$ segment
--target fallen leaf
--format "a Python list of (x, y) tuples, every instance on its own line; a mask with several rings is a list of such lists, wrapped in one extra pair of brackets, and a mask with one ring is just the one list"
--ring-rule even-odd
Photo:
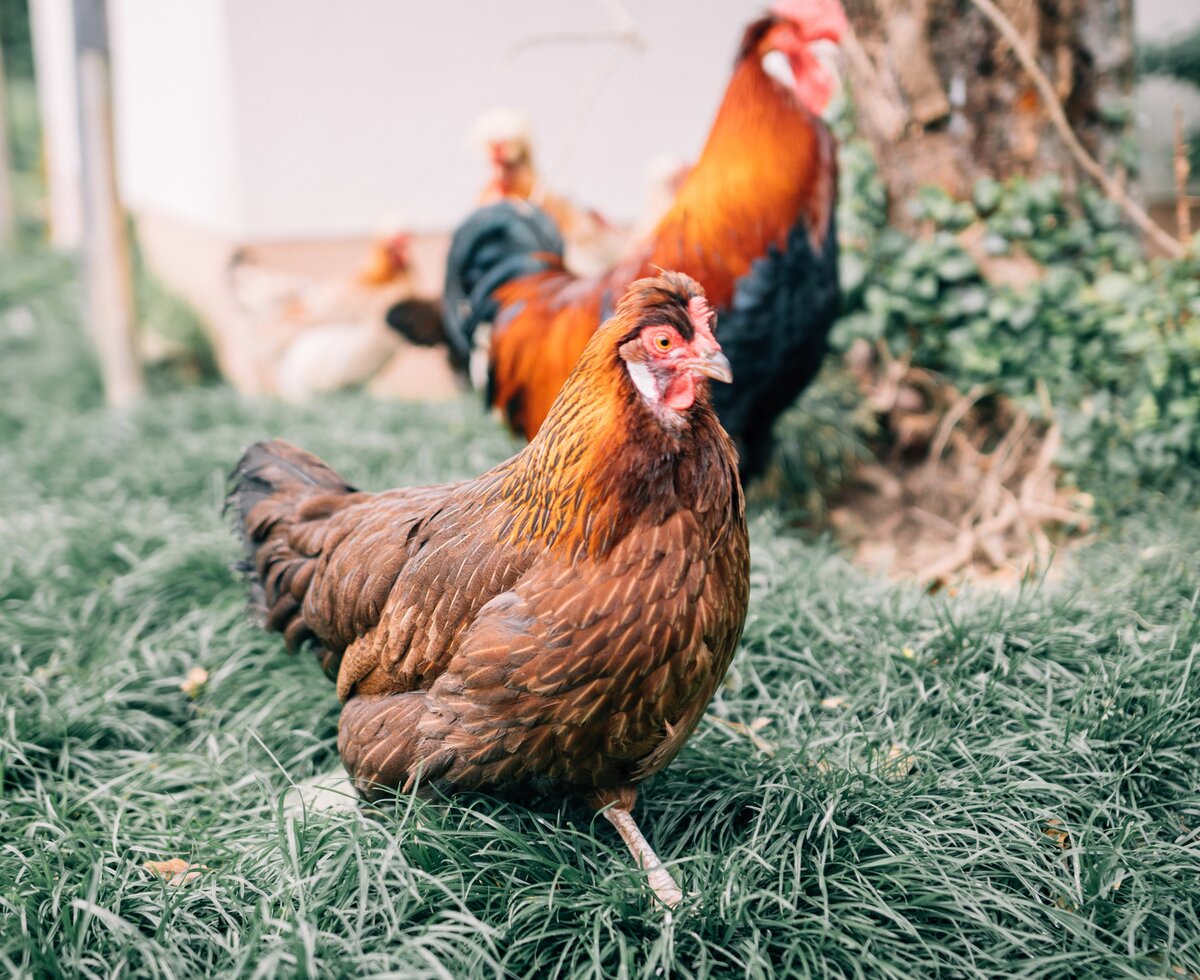
[(901, 745), (894, 743), (890, 746), (883, 768), (884, 776), (890, 781), (895, 781), (907, 777), (912, 771), (915, 766), (915, 759), (911, 754), (907, 754)]
[(190, 698), (195, 699), (199, 694), (209, 679), (209, 674), (207, 670), (201, 667), (193, 667), (188, 673), (187, 677), (179, 686), (182, 691)]
[(148, 861), (143, 864), (144, 869), (166, 881), (169, 886), (179, 886), (188, 884), (200, 877), (201, 871), (212, 870), (206, 866), (198, 864), (190, 864), (181, 858), (174, 858), (164, 861)]
[(820, 703), (822, 708), (831, 709), (836, 709), (842, 707), (846, 704), (846, 698), (842, 696), (834, 696), (823, 699)]
[(1070, 845), (1070, 837), (1068, 831), (1062, 828), (1060, 819), (1051, 818), (1043, 828), (1043, 833), (1052, 839), (1062, 849), (1067, 849)]

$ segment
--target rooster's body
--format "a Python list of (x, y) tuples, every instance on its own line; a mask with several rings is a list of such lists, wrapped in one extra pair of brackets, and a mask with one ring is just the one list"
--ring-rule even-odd
[(282, 631), (292, 647), (311, 639), (344, 704), (338, 748), (358, 787), (369, 796), (387, 788), (485, 789), (524, 796), (564, 792), (627, 815), (639, 783), (671, 760), (695, 727), (730, 662), (744, 622), (748, 592), (748, 548), (734, 448), (713, 413), (698, 373), (727, 378), (728, 367), (707, 325), (712, 320), (693, 282), (671, 276), (634, 284), (629, 297), (588, 347), (537, 438), (518, 455), (474, 481), (373, 494), (357, 492), (318, 459), (284, 442), (252, 446), (238, 466), (230, 501), (243, 529), (268, 627)]
[[(683, 183), (671, 209), (627, 259), (600, 275), (581, 280), (563, 268), (561, 247), (541, 214), (524, 202), (505, 201), (477, 211), (456, 231), (447, 266), (446, 309), (449, 336), (467, 352), (477, 342), (476, 327), (488, 323), (488, 395), (518, 433), (532, 439), (584, 347), (631, 281), (658, 268), (679, 269), (700, 282), (722, 318), (722, 340), (738, 382), (714, 393), (714, 404), (723, 423), (741, 444), (744, 473), (754, 475), (766, 464), (773, 421), (815, 377), (839, 303), (834, 212), (837, 181), (834, 138), (814, 110), (828, 98), (820, 66), (807, 50), (811, 40), (839, 38), (844, 16), (834, 0), (795, 0), (748, 28), (733, 75), (701, 157)], [(786, 86), (764, 70), (763, 57), (775, 50), (787, 51), (797, 81)]]

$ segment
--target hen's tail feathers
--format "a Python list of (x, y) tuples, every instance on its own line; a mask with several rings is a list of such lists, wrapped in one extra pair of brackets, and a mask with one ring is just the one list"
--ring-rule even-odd
[(563, 267), (564, 240), (553, 220), (541, 209), (524, 200), (505, 200), (476, 210), (455, 231), (448, 256), (443, 301), (443, 309), (448, 340), (462, 358), (470, 358), (476, 328), (495, 317), (497, 306), (494, 291), (515, 278)]
[(444, 324), (439, 303), (429, 300), (410, 298), (398, 302), (389, 307), (385, 314), (385, 321), (388, 326), (415, 345), (433, 347), (446, 342)]
[[(291, 531), (299, 524), (318, 522), (338, 510), (355, 489), (315, 456), (281, 439), (249, 446), (232, 473), (224, 512), (232, 516), (245, 552), (237, 567), (247, 576), (253, 605), (263, 617), (265, 627), (283, 632), (289, 648), (294, 650), (314, 635), (303, 619), (303, 600), (315, 569), (315, 557), (293, 548)], [(338, 657), (329, 650), (316, 651), (326, 671), (336, 674)]]

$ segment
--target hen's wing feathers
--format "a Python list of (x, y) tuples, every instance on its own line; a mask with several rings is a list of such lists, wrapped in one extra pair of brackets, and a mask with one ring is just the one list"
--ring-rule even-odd
[(495, 533), (505, 505), (486, 506), (472, 493), (449, 494), (443, 503), (429, 506), (406, 523), (372, 517), (343, 551), (332, 556), (328, 567), (329, 601), (354, 600), (359, 585), (354, 572), (364, 561), (377, 567), (383, 582), (364, 618), (356, 622), (339, 680), (339, 696), (425, 688), (442, 672), (460, 638), (485, 603), (512, 586), (528, 566), (522, 549), (504, 544)]
[(483, 604), (512, 585), (525, 567), (519, 550), (498, 541), (495, 529), (506, 505), (488, 501), (473, 482), (364, 495), (331, 513), (306, 513), (304, 507), (283, 531), (277, 548), (298, 557), (303, 569), (292, 578), (292, 596), (299, 604), (306, 627), (326, 647), (344, 655), (337, 678), (340, 696), (424, 688), (442, 671), (457, 639)]
[(739, 637), (727, 617), (745, 591), (745, 537), (731, 525), (735, 546), (706, 553), (697, 543), (703, 539), (695, 514), (680, 511), (659, 526), (631, 534), (602, 562), (568, 568), (557, 563), (534, 567), (511, 588), (482, 607), (455, 655), (428, 693), (428, 714), (422, 724), (422, 755), (442, 759), (442, 771), (456, 785), (501, 785), (534, 776), (580, 784), (643, 778), (668, 762), (683, 744), (727, 667)]

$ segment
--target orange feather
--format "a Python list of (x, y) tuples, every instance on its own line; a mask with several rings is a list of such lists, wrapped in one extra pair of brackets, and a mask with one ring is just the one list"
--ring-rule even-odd
[(837, 195), (833, 139), (825, 126), (762, 69), (762, 58), (769, 46), (765, 36), (755, 37), (752, 27), (700, 158), (681, 187), (669, 212), (624, 261), (600, 275), (579, 279), (562, 268), (517, 279), (495, 290), (501, 308), (491, 342), (492, 404), (503, 411), (513, 429), (530, 439), (536, 434), (588, 340), (630, 282), (661, 269), (679, 270), (702, 283), (714, 307), (723, 308), (732, 300), (735, 284), (770, 247), (784, 248), (790, 230), (803, 219), (818, 250)]

